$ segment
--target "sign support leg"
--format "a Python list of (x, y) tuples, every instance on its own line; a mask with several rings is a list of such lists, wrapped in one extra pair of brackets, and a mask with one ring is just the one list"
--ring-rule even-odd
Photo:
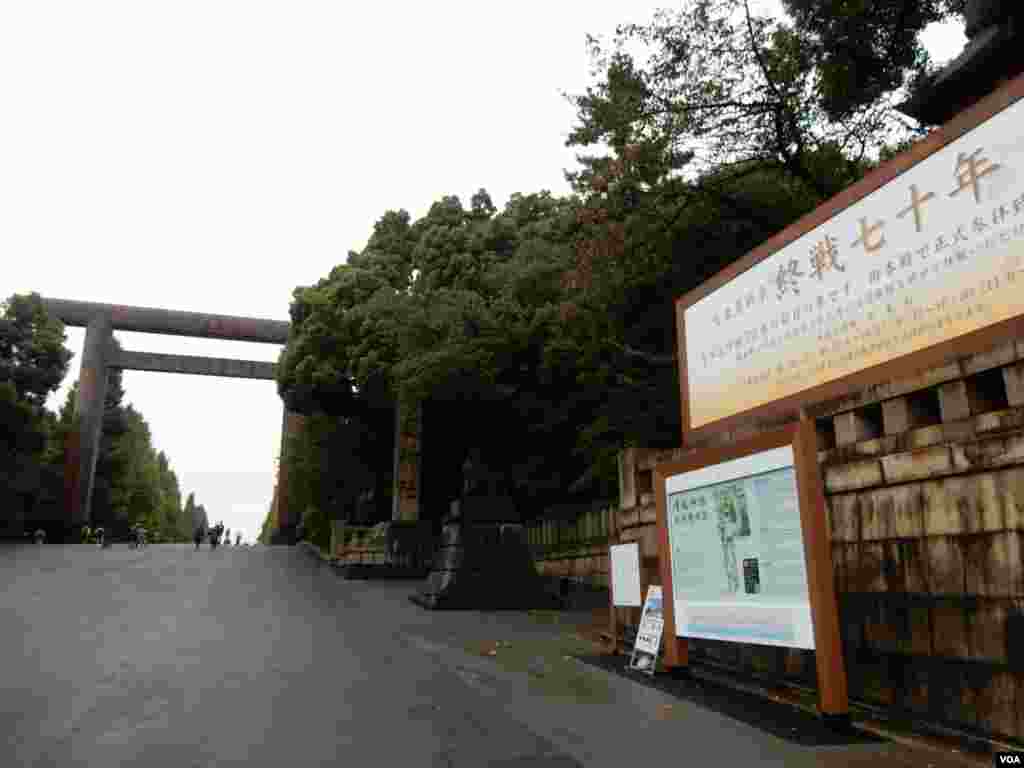
[(801, 518), (813, 628), (819, 697), (818, 707), (822, 719), (841, 729), (849, 724), (849, 710), (847, 680), (843, 657), (827, 524), (827, 511), (817, 459), (817, 439), (814, 425), (805, 412), (801, 412), (795, 445), (798, 492), (800, 499)]

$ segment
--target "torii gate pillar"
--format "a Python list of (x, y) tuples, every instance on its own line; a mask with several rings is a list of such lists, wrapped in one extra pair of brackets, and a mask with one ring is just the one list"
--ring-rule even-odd
[(395, 407), (395, 430), (393, 464), (393, 485), (392, 522), (414, 522), (420, 519), (420, 492), (422, 476), (421, 445), (422, 417), (422, 403), (411, 404), (398, 400)]
[(295, 412), (289, 411), (286, 406), (283, 411), (282, 429), (276, 500), (277, 508), (277, 527), (272, 544), (296, 544), (297, 528), (301, 518), (302, 510), (291, 509), (289, 502), (289, 481), (288, 462), (291, 440), (299, 436), (305, 425), (305, 416)]
[(77, 400), (74, 413), (75, 425), (70, 434), (66, 454), (65, 491), (67, 496), (68, 520), (72, 540), (76, 540), (78, 531), (90, 522), (94, 472), (98, 456), (108, 382), (108, 362), (113, 340), (111, 318), (107, 313), (97, 313), (88, 322), (84, 345)]

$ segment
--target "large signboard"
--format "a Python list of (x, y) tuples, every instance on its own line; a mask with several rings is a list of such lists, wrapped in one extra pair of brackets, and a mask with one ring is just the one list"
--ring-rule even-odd
[(815, 648), (792, 445), (788, 445), (665, 478), (666, 507), (676, 632), (680, 636), (811, 649)]
[[(912, 154), (885, 167), (846, 193), (772, 240), (786, 245), (760, 249), (676, 303), (683, 348), (680, 359), (686, 429), (697, 429), (840, 380), (1024, 314), (1024, 100), (1024, 80), (1019, 79), (922, 147), (922, 154), (940, 140), (961, 134), (914, 165)], [(828, 209), (839, 212), (822, 220)], [(1001, 102), (1010, 104), (991, 115)], [(965, 130), (964, 119), (976, 124)]]

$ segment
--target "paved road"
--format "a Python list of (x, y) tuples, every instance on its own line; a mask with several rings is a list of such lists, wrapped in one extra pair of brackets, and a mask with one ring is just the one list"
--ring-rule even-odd
[[(413, 585), (347, 582), (299, 548), (248, 548), (193, 551), (189, 546), (155, 545), (141, 551), (117, 547), (105, 551), (86, 545), (0, 548), (0, 659), (0, 766), (144, 766), (148, 768), (234, 765), (288, 767), (343, 765), (523, 768), (630, 765), (640, 759), (668, 757), (685, 766), (741, 765), (836, 768), (840, 766), (950, 765), (891, 744), (811, 749), (797, 746), (754, 728), (566, 658), (553, 629), (521, 613), (429, 613), (407, 602)], [(492, 657), (471, 651), (498, 640), (511, 644)]]

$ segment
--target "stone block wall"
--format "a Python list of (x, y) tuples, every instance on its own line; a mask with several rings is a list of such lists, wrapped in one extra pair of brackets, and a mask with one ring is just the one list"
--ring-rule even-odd
[(593, 509), (580, 514), (575, 520), (560, 521), (554, 520), (541, 520), (530, 524), (527, 529), (528, 540), (538, 573), (545, 576), (567, 578), (574, 582), (591, 587), (607, 589), (609, 585), (608, 523), (611, 510)]
[[(1024, 741), (1024, 342), (1014, 341), (980, 355), (961, 358), (910, 379), (891, 381), (813, 411), (819, 434), (819, 458), (827, 499), (834, 573), (851, 697), (915, 718), (1003, 739)], [(658, 584), (652, 478), (654, 465), (682, 457), (683, 451), (654, 452), (637, 449), (623, 452), (622, 501), (611, 527), (618, 541), (640, 540), (646, 579)], [(739, 668), (753, 675), (814, 685), (813, 653), (739, 644), (690, 641), (692, 658)], [(712, 438), (721, 445), (750, 435), (750, 429)], [(626, 609), (620, 609), (620, 621), (632, 620)]]
[(566, 578), (594, 587), (609, 588), (609, 557), (607, 544), (598, 544), (561, 554), (542, 556), (534, 561), (540, 575)]

